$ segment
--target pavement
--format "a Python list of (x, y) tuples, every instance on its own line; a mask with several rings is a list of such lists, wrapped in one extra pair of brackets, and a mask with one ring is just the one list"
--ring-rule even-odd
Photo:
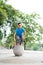
[(13, 52), (13, 49), (8, 49), (2, 48), (4, 49), (0, 49), (0, 65), (43, 65), (43, 51), (36, 51), (28, 50), (24, 50), (24, 54), (21, 56), (15, 56)]

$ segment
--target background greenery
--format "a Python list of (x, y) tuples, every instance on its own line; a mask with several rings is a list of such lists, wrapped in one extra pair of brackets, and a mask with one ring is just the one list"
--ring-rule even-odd
[[(37, 23), (35, 22), (38, 22), (38, 19), (40, 19), (40, 15), (36, 13), (35, 12), (31, 14), (26, 14), (18, 10), (17, 10), (10, 5), (8, 4), (6, 4), (7, 0), (0, 0), (0, 46), (3, 46), (7, 48), (12, 48), (13, 46), (15, 46), (14, 33), (17, 26), (17, 25), (18, 22), (22, 22), (23, 23), (23, 26), (25, 29), (26, 30), (26, 37), (25, 37), (25, 41), (24, 41), (24, 49), (26, 49), (26, 50), (43, 50), (43, 42), (42, 41), (43, 40), (43, 27)], [(7, 35), (7, 29), (8, 29), (8, 27), (10, 28), (10, 32), (9, 35)], [(4, 39), (4, 40), (3, 40)], [(3, 40), (3, 41), (2, 40)]]

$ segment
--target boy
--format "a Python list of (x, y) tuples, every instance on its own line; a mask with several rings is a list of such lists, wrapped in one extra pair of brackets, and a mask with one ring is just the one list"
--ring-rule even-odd
[(14, 37), (16, 40), (16, 45), (20, 44), (21, 45), (22, 44), (26, 34), (26, 30), (25, 32), (24, 28), (22, 28), (22, 23), (18, 23), (18, 27), (15, 32)]

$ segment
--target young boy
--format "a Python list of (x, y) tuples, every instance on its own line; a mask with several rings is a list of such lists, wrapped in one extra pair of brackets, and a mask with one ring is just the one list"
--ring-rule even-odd
[(16, 45), (19, 44), (21, 45), (22, 44), (26, 34), (26, 30), (25, 32), (24, 28), (22, 28), (22, 23), (18, 23), (18, 27), (17, 27), (15, 32), (14, 37), (16, 40)]

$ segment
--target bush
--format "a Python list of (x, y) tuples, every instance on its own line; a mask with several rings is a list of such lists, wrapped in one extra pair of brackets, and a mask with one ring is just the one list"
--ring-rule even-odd
[(38, 50), (39, 46), (38, 48), (38, 44), (33, 44), (31, 48), (33, 50)]
[(4, 46), (4, 45), (1, 41), (0, 39), (0, 46)]
[(7, 42), (5, 45), (6, 48), (9, 48), (9, 44)]
[(43, 44), (41, 44), (41, 47), (43, 47)]

